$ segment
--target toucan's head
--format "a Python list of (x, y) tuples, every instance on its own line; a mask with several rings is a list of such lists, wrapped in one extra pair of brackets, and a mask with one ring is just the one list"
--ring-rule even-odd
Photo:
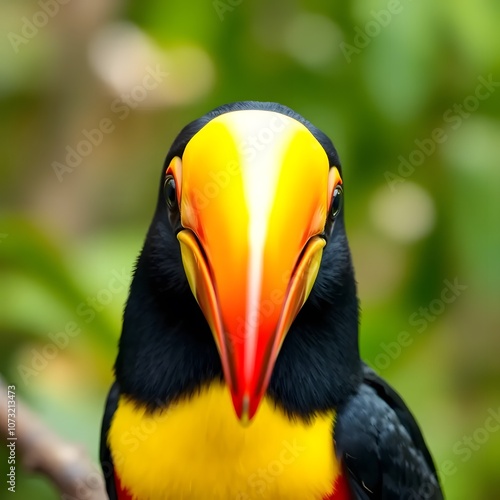
[(162, 211), (180, 248), (185, 276), (210, 328), (220, 356), (225, 380), (231, 392), (234, 408), (243, 423), (253, 417), (266, 390), (279, 352), (292, 323), (307, 299), (315, 282), (325, 246), (335, 229), (335, 222), (341, 213), (343, 192), (340, 167), (335, 150), (325, 136), (288, 108), (270, 103), (237, 103), (217, 110), (183, 130), (169, 153), (162, 177), (162, 201), (167, 210)]

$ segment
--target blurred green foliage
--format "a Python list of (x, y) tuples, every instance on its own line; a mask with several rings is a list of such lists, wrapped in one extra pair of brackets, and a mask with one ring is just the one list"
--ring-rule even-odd
[[(53, 429), (68, 438), (85, 444), (96, 459), (103, 401), (110, 383), (122, 311), (134, 263), (154, 209), (160, 168), (170, 143), (182, 126), (221, 103), (247, 99), (278, 101), (297, 110), (332, 137), (343, 161), (348, 232), (354, 257), (362, 307), (361, 346), (364, 358), (399, 390), (419, 420), (436, 461), (449, 499), (490, 499), (499, 497), (500, 421), (496, 432), (492, 415), (500, 416), (498, 349), (500, 345), (500, 139), (500, 3), (491, 1), (378, 0), (337, 3), (322, 1), (162, 2), (76, 0), (66, 3), (2, 0), (0, 63), (0, 361), (2, 374)], [(57, 499), (57, 492), (43, 479), (18, 473), (18, 498)], [(441, 299), (447, 280), (466, 286), (446, 302)], [(156, 88), (144, 92), (143, 81), (148, 71), (157, 71)], [(89, 153), (79, 159), (68, 160), (68, 148)], [(98, 144), (85, 151), (86, 133)], [(105, 119), (108, 131), (95, 132)]]

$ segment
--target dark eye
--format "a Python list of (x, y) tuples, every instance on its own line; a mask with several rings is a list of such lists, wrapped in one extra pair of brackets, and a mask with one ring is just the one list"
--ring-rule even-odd
[(171, 175), (167, 175), (165, 179), (164, 186), (164, 193), (165, 199), (169, 209), (174, 210), (177, 206), (177, 200), (176, 185), (174, 177)]
[(338, 215), (342, 207), (343, 201), (343, 189), (341, 185), (337, 185), (334, 190), (331, 206), (330, 213), (330, 217), (333, 221)]

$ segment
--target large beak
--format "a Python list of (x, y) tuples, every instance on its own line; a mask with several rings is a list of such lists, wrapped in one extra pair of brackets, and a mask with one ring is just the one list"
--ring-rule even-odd
[[(326, 153), (314, 136), (301, 124), (291, 118), (268, 111), (240, 111), (222, 115), (209, 122), (188, 143), (182, 158), (175, 158), (168, 168), (178, 183), (182, 229), (178, 233), (184, 267), (191, 289), (205, 316), (218, 346), (225, 378), (230, 390), (236, 414), (243, 423), (252, 419), (266, 390), (282, 343), (294, 319), (306, 300), (316, 279), (325, 242), (322, 236), (333, 188), (340, 179), (336, 167), (330, 170)], [(266, 137), (260, 143), (252, 140)]]

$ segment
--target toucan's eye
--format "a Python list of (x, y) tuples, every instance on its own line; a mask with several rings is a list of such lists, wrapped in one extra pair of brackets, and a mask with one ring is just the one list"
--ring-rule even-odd
[(164, 186), (164, 194), (166, 202), (170, 210), (176, 209), (177, 205), (177, 200), (176, 185), (174, 177), (171, 175), (167, 175), (165, 179)]
[(337, 217), (342, 207), (343, 199), (343, 189), (340, 184), (335, 187), (332, 199), (331, 207), (330, 212), (330, 217), (333, 221)]

